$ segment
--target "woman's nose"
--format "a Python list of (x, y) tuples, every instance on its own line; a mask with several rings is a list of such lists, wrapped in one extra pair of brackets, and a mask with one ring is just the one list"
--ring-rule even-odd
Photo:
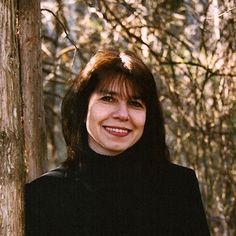
[(117, 106), (117, 107), (114, 113), (113, 114), (113, 118), (119, 119), (123, 121), (125, 121), (129, 119), (129, 113), (128, 108), (126, 103), (119, 103)]

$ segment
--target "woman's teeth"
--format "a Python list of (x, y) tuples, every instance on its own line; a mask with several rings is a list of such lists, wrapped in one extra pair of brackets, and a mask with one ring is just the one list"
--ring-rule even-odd
[(127, 129), (123, 129), (117, 128), (106, 127), (106, 128), (108, 131), (117, 133), (126, 134), (129, 132)]

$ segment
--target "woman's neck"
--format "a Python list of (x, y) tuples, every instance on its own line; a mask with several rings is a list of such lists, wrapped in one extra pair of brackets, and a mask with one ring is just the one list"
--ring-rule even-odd
[(115, 156), (109, 156), (100, 154), (95, 152), (89, 147), (87, 147), (85, 155), (85, 166), (83, 171), (84, 175), (97, 182), (98, 181), (125, 181), (133, 176), (138, 174), (137, 172), (141, 165), (139, 153), (136, 153), (135, 150), (128, 150), (119, 154)]

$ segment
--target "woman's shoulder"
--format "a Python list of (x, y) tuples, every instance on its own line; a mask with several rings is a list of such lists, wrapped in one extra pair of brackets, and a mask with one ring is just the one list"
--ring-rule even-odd
[(29, 192), (33, 192), (37, 190), (37, 192), (40, 191), (45, 191), (48, 189), (52, 191), (55, 190), (60, 186), (64, 184), (67, 174), (67, 170), (65, 167), (61, 166), (47, 172), (39, 177), (35, 179), (29, 183), (26, 184), (26, 191)]
[(176, 164), (172, 163), (168, 163), (164, 168), (165, 172), (167, 175), (176, 176), (182, 177), (187, 175), (188, 176), (195, 176), (195, 171), (191, 168)]
[(57, 181), (62, 179), (66, 176), (67, 170), (64, 166), (60, 166), (43, 174), (39, 177), (30, 182), (29, 185), (39, 184), (49, 181)]
[(198, 181), (194, 170), (190, 168), (171, 163), (167, 164), (162, 170), (161, 177), (161, 181), (163, 188), (169, 191), (178, 192), (181, 194), (187, 191), (189, 192), (191, 188), (192, 189), (198, 188)]
[(72, 178), (68, 178), (68, 172), (67, 168), (61, 166), (57, 168), (46, 173), (27, 184), (25, 186), (25, 194), (26, 204), (27, 206), (32, 205), (37, 206), (41, 205), (45, 207), (45, 208), (55, 206), (62, 203), (61, 202), (68, 196), (66, 195), (70, 196), (73, 192), (73, 184), (74, 182), (70, 179)]

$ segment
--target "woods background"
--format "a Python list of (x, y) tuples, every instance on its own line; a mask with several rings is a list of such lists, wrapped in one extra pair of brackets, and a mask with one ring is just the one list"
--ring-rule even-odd
[[(30, 127), (24, 127), (24, 145), (18, 150), (24, 157), (25, 163), (21, 163), (17, 166), (25, 171), (25, 177), (21, 178), (21, 182), (28, 181), (38, 175), (46, 169), (52, 169), (65, 159), (66, 155), (65, 144), (62, 136), (60, 122), (60, 110), (61, 100), (67, 87), (79, 71), (97, 49), (103, 46), (115, 47), (132, 50), (142, 57), (154, 74), (158, 88), (165, 115), (167, 135), (167, 140), (173, 162), (193, 168), (197, 174), (212, 235), (227, 236), (236, 235), (236, 118), (236, 0), (102, 0), (47, 0), (42, 0), (39, 7), (34, 9), (36, 1), (29, 0), (26, 10), (20, 12), (18, 4), (18, 18), (22, 17), (21, 22), (25, 20), (26, 24), (20, 33), (25, 32), (29, 34), (27, 24), (34, 28), (37, 24), (41, 30), (41, 58), (34, 53), (37, 49), (20, 37), (19, 45), (22, 45), (19, 55), (12, 56), (21, 58), (18, 63), (21, 69), (21, 81), (26, 78), (29, 70), (26, 65), (34, 64), (31, 74), (31, 82), (37, 83), (31, 88), (31, 93), (23, 93), (21, 102), (24, 116), (30, 109), (35, 90), (42, 90), (38, 81), (43, 78), (44, 107), (45, 113), (40, 110), (40, 101), (37, 110), (31, 111), (46, 120), (47, 148), (47, 166), (43, 160), (45, 148), (43, 148), (44, 132), (35, 134), (40, 138), (41, 150), (34, 152), (38, 145), (31, 142), (32, 135), (27, 141), (27, 131)], [(37, 124), (40, 130), (44, 131), (44, 122), (40, 125), (37, 118), (34, 123), (27, 122), (27, 118), (23, 117), (24, 123), (33, 127)], [(4, 149), (5, 141), (2, 124), (1, 126), (0, 151)], [(5, 109), (1, 107), (1, 123), (3, 123)], [(41, 25), (35, 18), (41, 12)], [(42, 57), (42, 74), (40, 74), (40, 62)], [(1, 158), (6, 158), (6, 154), (2, 151)], [(0, 223), (4, 223), (3, 218), (0, 214)], [(13, 76), (14, 80), (19, 81), (18, 76)], [(13, 134), (18, 131), (15, 125)], [(39, 71), (34, 77), (32, 73)], [(3, 180), (4, 171), (0, 176)], [(39, 164), (35, 165), (38, 159)]]

